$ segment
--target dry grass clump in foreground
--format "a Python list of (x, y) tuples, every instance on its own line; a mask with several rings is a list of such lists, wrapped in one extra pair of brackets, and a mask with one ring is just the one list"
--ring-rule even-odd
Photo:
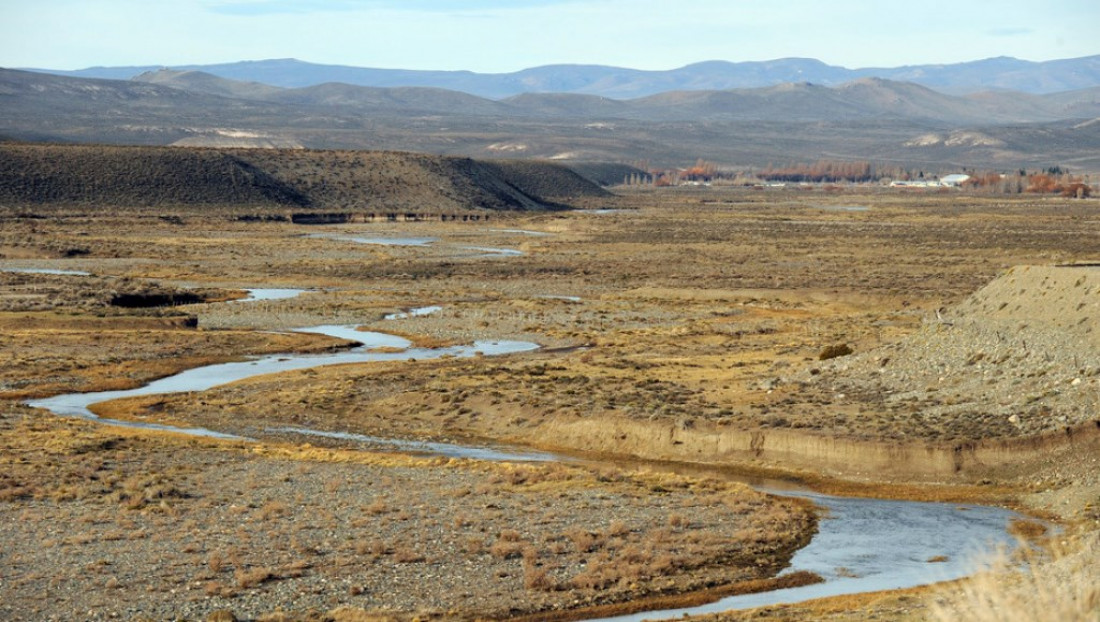
[(1100, 619), (1100, 532), (1092, 532), (1071, 542), (1055, 542), (1050, 551), (1043, 552), (1033, 549), (1023, 564), (1003, 556), (995, 559), (990, 568), (970, 578), (945, 589), (943, 595), (934, 602), (931, 608), (933, 619), (942, 621), (969, 620), (976, 622), (1094, 622)]

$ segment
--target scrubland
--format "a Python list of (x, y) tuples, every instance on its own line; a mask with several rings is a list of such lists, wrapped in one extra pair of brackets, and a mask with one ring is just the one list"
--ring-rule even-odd
[[(3, 266), (78, 269), (94, 276), (0, 273), (4, 471), (5, 556), (4, 601), (16, 618), (63, 619), (82, 607), (103, 615), (198, 618), (223, 609), (244, 617), (353, 608), (401, 618), (507, 616), (689, 593), (772, 576), (814, 527), (804, 508), (729, 484), (650, 473), (556, 465), (491, 465), (380, 454), (373, 448), (268, 430), (286, 425), (408, 439), (510, 443), (585, 455), (715, 463), (752, 472), (780, 473), (829, 489), (875, 494), (1006, 502), (1065, 522), (1068, 548), (1100, 527), (1096, 437), (1050, 443), (1010, 465), (966, 462), (956, 470), (875, 471), (871, 447), (895, 443), (942, 450), (1086, 428), (1097, 420), (1097, 350), (1084, 347), (1094, 334), (1066, 332), (1039, 312), (1052, 280), (969, 296), (1013, 267), (1096, 261), (1098, 205), (1091, 201), (922, 194), (668, 189), (592, 200), (583, 205), (617, 210), (495, 216), (490, 222), (398, 222), (313, 226), (220, 219), (208, 210), (118, 218), (77, 207), (36, 218), (6, 212), (0, 239)], [(544, 349), (523, 355), (335, 366), (251, 379), (200, 393), (138, 398), (95, 406), (113, 418), (202, 425), (259, 439), (247, 444), (161, 436), (58, 419), (17, 404), (27, 396), (132, 386), (194, 365), (263, 353), (345, 347), (347, 343), (276, 331), (319, 324), (347, 324), (414, 337), (424, 345), (499, 339), (535, 340)], [(297, 287), (313, 290), (291, 301), (190, 303), (155, 309), (119, 309), (101, 294), (121, 279), (161, 291), (201, 291), (205, 300), (234, 299), (247, 287)], [(763, 612), (779, 620), (809, 615), (924, 619), (939, 596), (919, 591)], [(852, 442), (843, 459), (799, 460), (800, 438)], [(352, 237), (434, 237), (423, 247), (362, 244)], [(730, 449), (741, 433), (766, 439), (758, 452)], [(427, 315), (385, 321), (385, 315), (432, 304), (442, 309)], [(1021, 315), (1005, 317), (999, 297), (1028, 302)], [(769, 450), (776, 437), (794, 447), (787, 460)]]
[(4, 412), (2, 498), (5, 577), (3, 611), (8, 619), (202, 618), (221, 609), (250, 619), (281, 610), (302, 615), (346, 606), (403, 617), (413, 615), (463, 619), (624, 602), (641, 596), (672, 595), (769, 578), (812, 531), (814, 515), (800, 503), (772, 499), (739, 485), (658, 474), (551, 464), (494, 464), (321, 449), (301, 445), (224, 443), (107, 429), (84, 421), (45, 420), (17, 407)]

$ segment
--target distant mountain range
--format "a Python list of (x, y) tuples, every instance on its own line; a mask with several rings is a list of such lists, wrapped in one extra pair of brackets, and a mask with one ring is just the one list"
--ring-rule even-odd
[(984, 167), (1009, 168), (1057, 165), (1100, 172), (1100, 86), (1046, 94), (988, 90), (956, 96), (910, 82), (865, 77), (832, 87), (805, 82), (741, 89), (668, 91), (627, 100), (579, 93), (523, 93), (498, 100), (436, 87), (372, 87), (333, 82), (291, 89), (258, 81), (232, 80), (196, 70), (155, 69), (126, 80), (78, 78), (0, 68), (0, 138), (37, 141), (227, 147), (304, 147), (324, 149), (385, 149), (482, 158), (539, 158), (572, 161), (648, 162), (670, 166), (702, 158), (730, 165), (754, 165), (823, 159), (856, 159), (949, 169)]
[[(628, 100), (571, 93), (527, 93), (499, 100), (433, 87), (367, 87), (333, 82), (301, 88), (283, 88), (261, 83), (230, 80), (203, 72), (162, 69), (141, 74), (128, 81), (71, 78), (0, 69), (0, 95), (21, 96), (32, 114), (58, 107), (70, 107), (66, 114), (80, 116), (84, 111), (91, 118), (103, 112), (97, 104), (113, 102), (151, 114), (172, 108), (171, 116), (189, 112), (233, 118), (233, 114), (302, 116), (306, 110), (362, 116), (434, 116), (515, 119), (556, 119), (593, 122), (634, 121), (662, 122), (711, 121), (833, 122), (896, 119), (954, 127), (979, 124), (1029, 123), (1100, 117), (1100, 87), (1043, 95), (1014, 92), (990, 91), (963, 96), (948, 95), (913, 83), (864, 78), (832, 88), (803, 82), (749, 89), (671, 91)], [(8, 114), (17, 112), (17, 99), (10, 99)]]
[[(491, 99), (502, 99), (525, 93), (562, 93), (583, 94), (618, 99), (632, 99), (670, 91), (703, 91), (768, 87), (786, 83), (810, 83), (823, 86), (835, 86), (864, 78), (910, 82), (952, 94), (964, 94), (990, 90), (1010, 90), (1038, 95), (1100, 86), (1100, 55), (1081, 58), (1035, 62), (1003, 57), (953, 64), (851, 69), (830, 65), (814, 59), (792, 58), (755, 62), (706, 61), (667, 71), (650, 71), (595, 65), (550, 65), (509, 73), (492, 74), (463, 71), (425, 71), (369, 68), (309, 63), (293, 59), (283, 59), (167, 67), (177, 71), (198, 71), (237, 81), (254, 82), (285, 88), (300, 88), (332, 82), (380, 88), (407, 87), (430, 87), (457, 91)], [(144, 73), (166, 67), (157, 66), (96, 67), (74, 71), (40, 69), (36, 71), (76, 77), (127, 80)]]

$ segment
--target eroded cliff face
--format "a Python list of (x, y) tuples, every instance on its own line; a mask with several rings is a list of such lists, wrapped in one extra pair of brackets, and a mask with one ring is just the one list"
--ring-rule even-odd
[(934, 481), (978, 479), (1003, 467), (1040, 459), (1050, 450), (1072, 447), (1085, 451), (1100, 450), (1100, 424), (1091, 422), (1057, 432), (1025, 438), (997, 439), (955, 443), (906, 442), (840, 438), (815, 433), (776, 429), (739, 430), (702, 425), (687, 429), (668, 424), (625, 419), (585, 420), (557, 420), (544, 425), (538, 439), (528, 439), (540, 445), (650, 459), (778, 468), (800, 470), (811, 469), (832, 476), (877, 479), (899, 478)]

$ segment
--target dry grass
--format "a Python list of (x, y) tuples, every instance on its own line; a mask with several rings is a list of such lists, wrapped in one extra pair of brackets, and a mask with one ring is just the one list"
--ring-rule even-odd
[(1047, 552), (1032, 551), (1022, 562), (1004, 557), (995, 559), (990, 568), (948, 590), (931, 606), (934, 618), (941, 621), (970, 620), (976, 622), (1095, 622), (1100, 619), (1100, 534), (1094, 532), (1075, 541), (1055, 545)]
[[(45, 588), (75, 602), (108, 591), (153, 611), (174, 603), (173, 586), (186, 585), (218, 607), (230, 604), (254, 616), (263, 613), (240, 600), (242, 593), (258, 604), (288, 591), (308, 594), (302, 602), (338, 601), (351, 605), (380, 592), (405, 612), (438, 606), (439, 597), (471, 615), (521, 607), (525, 612), (583, 603), (617, 602), (651, 591), (677, 593), (775, 572), (813, 524), (800, 504), (771, 501), (738, 485), (665, 474), (582, 468), (560, 464), (496, 464), (300, 446), (207, 441), (147, 432), (116, 433), (88, 422), (56, 418), (22, 410), (0, 413), (0, 454), (11, 495), (0, 507), (11, 559), (34, 565), (50, 550), (61, 547), (71, 564), (95, 566), (97, 593), (24, 572), (2, 606), (22, 611), (40, 601)], [(461, 576), (459, 592), (407, 592), (409, 576)], [(699, 529), (669, 530), (666, 523), (672, 510), (695, 517)], [(43, 547), (28, 546), (43, 535), (66, 526), (67, 536)], [(724, 534), (721, 538), (699, 538), (702, 529)], [(566, 534), (584, 540), (579, 551)], [(607, 520), (615, 512), (631, 518)], [(108, 558), (110, 566), (93, 565)]]
[(234, 577), (237, 587), (244, 589), (253, 588), (265, 582), (276, 579), (277, 575), (271, 570), (266, 568), (252, 568), (248, 569), (238, 568), (234, 573)]

